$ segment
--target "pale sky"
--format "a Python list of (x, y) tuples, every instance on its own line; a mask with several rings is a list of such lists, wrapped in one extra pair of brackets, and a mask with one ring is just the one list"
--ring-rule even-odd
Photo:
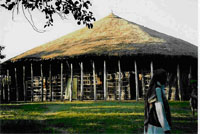
[[(195, 45), (198, 45), (198, 0), (90, 0), (93, 4), (91, 10), (96, 18), (98, 20), (108, 15), (112, 12), (117, 15), (125, 19), (155, 30), (187, 41)], [(14, 16), (14, 22), (12, 19), (12, 12), (9, 12), (4, 9), (0, 8), (0, 44), (6, 47), (5, 48), (2, 53), (6, 55), (6, 59), (2, 60), (4, 61), (22, 53), (35, 47), (56, 39), (60, 37), (83, 27), (84, 26), (78, 26), (74, 20), (70, 17), (66, 20), (62, 20), (56, 15), (54, 21), (54, 26), (47, 29), (47, 31), (43, 33), (39, 33), (33, 30), (33, 29), (23, 15), (21, 11), (17, 16), (16, 12)], [(42, 15), (38, 12), (34, 12), (33, 17), (34, 21), (38, 28), (42, 30), (45, 23), (45, 20)]]

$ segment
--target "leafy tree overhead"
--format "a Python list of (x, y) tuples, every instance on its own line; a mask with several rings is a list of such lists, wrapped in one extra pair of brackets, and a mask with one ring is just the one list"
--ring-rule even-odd
[(92, 22), (96, 20), (95, 19), (92, 12), (90, 10), (89, 12), (89, 7), (92, 5), (90, 1), (88, 0), (2, 0), (0, 6), (4, 8), (13, 12), (16, 10), (19, 12), (19, 8), (22, 8), (24, 15), (29, 22), (33, 27), (34, 29), (34, 23), (32, 18), (30, 19), (27, 18), (25, 14), (25, 9), (29, 14), (31, 17), (31, 11), (38, 10), (43, 13), (45, 14), (46, 19), (46, 23), (44, 26), (44, 28), (51, 26), (53, 26), (53, 15), (56, 14), (57, 14), (63, 19), (67, 18), (67, 15), (72, 14), (78, 25), (83, 24), (87, 26), (88, 28), (92, 28), (93, 27)]

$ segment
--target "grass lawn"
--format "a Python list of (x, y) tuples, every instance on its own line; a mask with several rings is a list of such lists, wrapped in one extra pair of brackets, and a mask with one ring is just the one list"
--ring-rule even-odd
[[(71, 102), (65, 101), (67, 102), (39, 102), (29, 103), (7, 104), (0, 104), (0, 117), (1, 133), (62, 133), (115, 133), (143, 133), (144, 111), (144, 101), (135, 102), (137, 101), (124, 101), (120, 102), (114, 101), (96, 101), (98, 102), (90, 101), (82, 101), (84, 102), (77, 101)], [(172, 134), (188, 134), (197, 133), (197, 114), (194, 118), (189, 107), (189, 102), (178, 102), (174, 101), (170, 102), (170, 106), (172, 115)]]

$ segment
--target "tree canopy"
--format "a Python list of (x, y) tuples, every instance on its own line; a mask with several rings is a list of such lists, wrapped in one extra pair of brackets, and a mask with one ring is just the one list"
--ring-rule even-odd
[(25, 9), (29, 14), (31, 17), (31, 11), (38, 10), (43, 13), (45, 14), (46, 23), (44, 26), (44, 28), (51, 26), (53, 26), (53, 20), (54, 22), (53, 15), (56, 14), (57, 14), (63, 19), (67, 18), (67, 15), (72, 14), (78, 25), (83, 24), (87, 26), (88, 28), (92, 28), (93, 27), (92, 22), (95, 21), (95, 17), (94, 17), (92, 12), (89, 9), (89, 7), (93, 5), (92, 4), (89, 0), (2, 0), (0, 6), (3, 7), (8, 10), (12, 11), (13, 13), (17, 10), (18, 13), (21, 6), (24, 15), (29, 22), (33, 27), (34, 29), (34, 23), (32, 18), (30, 19), (28, 19), (25, 13)]

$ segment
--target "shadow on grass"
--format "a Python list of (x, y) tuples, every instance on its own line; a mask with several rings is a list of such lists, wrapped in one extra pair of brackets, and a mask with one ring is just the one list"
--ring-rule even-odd
[(172, 133), (181, 134), (197, 134), (198, 122), (197, 124), (198, 120), (197, 117), (192, 117), (194, 118), (188, 117), (172, 117)]
[(1, 120), (1, 133), (142, 133), (143, 131), (143, 116), (139, 116), (135, 117), (127, 116), (123, 117), (117, 116), (111, 117), (113, 116), (107, 117), (108, 116), (102, 117), (92, 116), (90, 117), (69, 117), (52, 119), (42, 120)]
[(50, 128), (49, 128), (45, 125), (41, 122), (43, 121), (33, 120), (1, 120), (0, 123), (1, 126), (0, 131), (2, 133), (50, 133), (59, 132), (54, 130)]

